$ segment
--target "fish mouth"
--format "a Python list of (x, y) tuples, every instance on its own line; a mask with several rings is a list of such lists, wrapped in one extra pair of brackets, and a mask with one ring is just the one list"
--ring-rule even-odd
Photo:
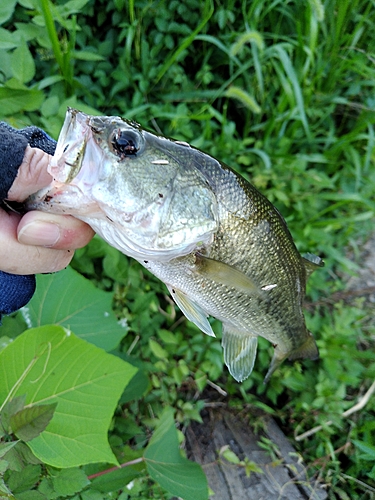
[(55, 153), (50, 162), (48, 169), (54, 180), (66, 184), (71, 183), (79, 174), (82, 168), (87, 142), (92, 138), (92, 130), (89, 124), (89, 117), (85, 114), (73, 108), (68, 108), (66, 114), (64, 122), (59, 137)]
[[(89, 194), (92, 187), (98, 180), (98, 171), (95, 156), (100, 158), (101, 151), (93, 137), (93, 129), (90, 124), (91, 117), (82, 112), (72, 108), (68, 108), (58, 140), (55, 152), (47, 168), (53, 179), (50, 185), (30, 196), (25, 205), (25, 210), (43, 210), (58, 213), (64, 211), (58, 207), (65, 204), (71, 214), (77, 210), (75, 206), (80, 200), (80, 208), (87, 207), (92, 207), (93, 204)], [(89, 143), (93, 146), (87, 149)]]

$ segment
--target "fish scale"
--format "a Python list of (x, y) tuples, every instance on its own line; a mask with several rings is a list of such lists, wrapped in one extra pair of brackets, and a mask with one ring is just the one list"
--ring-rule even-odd
[(214, 336), (208, 317), (212, 316), (223, 322), (222, 342), (225, 362), (236, 381), (242, 381), (250, 375), (255, 361), (258, 335), (264, 337), (274, 345), (274, 355), (266, 377), (266, 381), (285, 358), (318, 358), (318, 351), (311, 333), (307, 331), (302, 308), (308, 274), (323, 264), (320, 258), (309, 254), (308, 260), (300, 256), (284, 220), (276, 208), (251, 184), (230, 168), (212, 157), (186, 144), (161, 137), (144, 130), (137, 124), (118, 117), (94, 117), (69, 108), (49, 170), (54, 179), (51, 185), (32, 196), (27, 205), (29, 209), (37, 209), (55, 213), (68, 213), (85, 221), (110, 244), (138, 261), (166, 284), (174, 300), (188, 319), (196, 324), (204, 333)]

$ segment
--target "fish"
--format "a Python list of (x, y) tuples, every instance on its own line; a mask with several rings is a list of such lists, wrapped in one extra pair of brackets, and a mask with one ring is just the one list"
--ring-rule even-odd
[(249, 182), (227, 165), (186, 143), (156, 135), (142, 128), (138, 123), (117, 116), (92, 116), (68, 107), (55, 152), (48, 168), (53, 180), (50, 185), (31, 196), (27, 203), (27, 209), (40, 210), (56, 214), (69, 214), (88, 223), (103, 239), (126, 255), (135, 259), (164, 283), (183, 314), (205, 334), (215, 337), (209, 318), (214, 317), (222, 322), (222, 342), (225, 364), (236, 381), (241, 382), (251, 375), (256, 357), (258, 337), (266, 338), (274, 347), (274, 354), (265, 379), (265, 383), (285, 359), (318, 359), (319, 353), (313, 335), (307, 330), (303, 310), (307, 279), (312, 272), (324, 265), (322, 259), (312, 254), (301, 256), (284, 219), (274, 205)]

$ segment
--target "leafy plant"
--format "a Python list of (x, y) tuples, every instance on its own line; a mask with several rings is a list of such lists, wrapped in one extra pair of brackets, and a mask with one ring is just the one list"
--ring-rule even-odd
[[(65, 463), (67, 470), (36, 457), (31, 451), (60, 414), (54, 396), (29, 408), (30, 394), (1, 389), (3, 435), (0, 451), (4, 494), (24, 498), (169, 498), (174, 495), (208, 498), (207, 489), (196, 466), (186, 462), (178, 447), (183, 431), (192, 419), (197, 420), (208, 396), (207, 387), (217, 387), (234, 408), (260, 408), (277, 418), (286, 435), (298, 437), (316, 428), (320, 429), (295, 442), (313, 476), (327, 484), (330, 498), (371, 498), (375, 485), (372, 457), (374, 442), (374, 401), (371, 397), (359, 411), (349, 413), (371, 386), (375, 371), (373, 307), (367, 292), (347, 290), (347, 282), (363, 266), (362, 247), (373, 231), (375, 196), (374, 3), (360, 0), (222, 2), (190, 0), (131, 1), (115, 0), (12, 0), (0, 6), (0, 115), (13, 126), (39, 125), (56, 139), (68, 104), (90, 113), (124, 116), (167, 136), (187, 141), (232, 166), (264, 193), (285, 216), (300, 251), (321, 254), (327, 266), (314, 274), (308, 282), (307, 322), (319, 345), (321, 361), (284, 364), (266, 387), (262, 384), (273, 350), (262, 338), (253, 376), (237, 385), (223, 369), (219, 322), (211, 321), (218, 339), (208, 338), (184, 319), (168, 298), (165, 287), (139, 265), (96, 238), (85, 248), (77, 251), (71, 269), (56, 275), (38, 277), (37, 295), (22, 313), (5, 319), (0, 331), (3, 353), (20, 351), (14, 358), (17, 367), (28, 348), (22, 341), (33, 331), (36, 339), (48, 331), (62, 340), (71, 329), (69, 340), (85, 352), (98, 352), (128, 368), (128, 384), (120, 395), (125, 380), (116, 380), (118, 403), (114, 402), (102, 433), (109, 431), (106, 463)], [(167, 457), (173, 457), (178, 486), (174, 490), (169, 481)], [(186, 470), (199, 477), (200, 491), (189, 491)], [(59, 366), (69, 380), (70, 361), (64, 357)], [(41, 434), (27, 442), (30, 421)], [(170, 443), (155, 459), (155, 452)], [(244, 462), (240, 467), (257, 467)]]

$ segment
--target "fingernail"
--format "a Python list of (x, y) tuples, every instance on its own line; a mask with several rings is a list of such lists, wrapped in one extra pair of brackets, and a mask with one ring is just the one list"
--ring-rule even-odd
[(56, 244), (60, 237), (60, 228), (56, 224), (42, 221), (35, 221), (30, 223), (21, 229), (18, 234), (18, 241), (23, 244), (47, 247), (51, 247)]

